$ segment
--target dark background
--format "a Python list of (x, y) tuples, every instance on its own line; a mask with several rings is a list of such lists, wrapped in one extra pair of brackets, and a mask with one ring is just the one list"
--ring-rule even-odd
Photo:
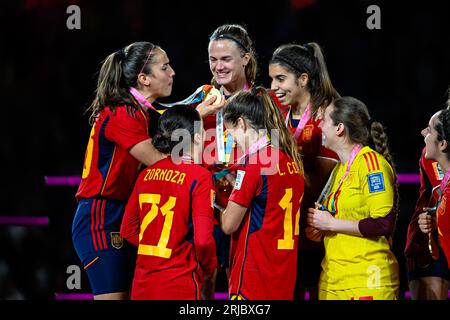
[[(357, 1), (291, 0), (263, 1), (106, 1), (28, 0), (2, 3), (0, 9), (0, 83), (2, 102), (0, 134), (2, 158), (2, 215), (50, 216), (50, 225), (46, 227), (0, 226), (0, 299), (53, 299), (56, 292), (66, 292), (66, 266), (79, 263), (71, 243), (71, 224), (76, 204), (74, 197), (76, 187), (45, 187), (45, 176), (81, 175), (83, 158), (89, 133), (88, 116), (84, 112), (93, 97), (97, 72), (101, 61), (110, 53), (134, 41), (148, 41), (158, 44), (167, 52), (176, 73), (172, 96), (166, 101), (178, 101), (188, 96), (199, 86), (210, 81), (207, 51), (208, 37), (215, 28), (224, 23), (240, 23), (245, 25), (254, 42), (258, 56), (259, 74), (257, 83), (270, 87), (267, 63), (274, 49), (283, 43), (317, 41), (323, 48), (332, 81), (341, 95), (353, 95), (366, 103), (372, 115), (386, 126), (398, 172), (417, 172), (419, 155), (424, 144), (420, 132), (434, 112), (445, 105), (450, 79), (450, 23), (448, 2), (435, 0), (414, 3), (409, 1)], [(402, 289), (406, 289), (402, 254), (407, 223), (418, 194), (418, 185), (401, 185), (401, 210), (394, 241), (394, 250), (402, 266)], [(381, 30), (368, 30), (366, 8), (373, 3), (381, 7)], [(81, 7), (81, 30), (68, 30), (66, 9), (71, 3)], [(82, 289), (74, 292), (89, 292), (89, 287), (84, 273)]]

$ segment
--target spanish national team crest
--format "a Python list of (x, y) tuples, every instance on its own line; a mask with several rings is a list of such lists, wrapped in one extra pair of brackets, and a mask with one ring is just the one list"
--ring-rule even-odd
[(346, 187), (351, 186), (354, 180), (354, 172), (349, 172), (346, 178), (345, 177), (345, 181), (344, 183)]
[(110, 232), (111, 241), (111, 245), (115, 248), (117, 249), (121, 249), (123, 245), (123, 239), (120, 235), (120, 232)]
[(311, 140), (313, 129), (313, 125), (308, 125), (306, 126), (305, 126), (302, 132), (302, 140), (306, 142), (309, 142)]

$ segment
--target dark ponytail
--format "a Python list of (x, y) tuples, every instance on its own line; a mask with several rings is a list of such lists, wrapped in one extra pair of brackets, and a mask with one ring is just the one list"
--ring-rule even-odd
[(104, 107), (109, 106), (113, 111), (116, 106), (125, 104), (133, 106), (129, 92), (129, 87), (137, 87), (137, 79), (140, 72), (151, 74), (151, 66), (154, 62), (155, 51), (158, 47), (151, 43), (147, 42), (136, 42), (111, 54), (103, 61), (98, 77), (95, 97), (88, 110), (91, 110), (90, 123), (93, 124), (99, 113)]
[(340, 96), (333, 86), (330, 79), (322, 50), (317, 43), (313, 42), (303, 46), (294, 44), (288, 44), (280, 46), (275, 50), (269, 63), (272, 64), (279, 64), (295, 75), (297, 79), (304, 73), (308, 74), (309, 80), (306, 86), (311, 95), (312, 107), (313, 114), (316, 114), (320, 107), (325, 108), (335, 99)]
[(315, 58), (316, 66), (315, 70), (317, 71), (318, 75), (319, 82), (317, 88), (312, 93), (312, 99), (318, 107), (326, 107), (331, 104), (334, 99), (340, 97), (338, 93), (332, 84), (325, 61), (325, 59), (321, 47), (317, 43), (313, 42), (305, 45), (306, 48), (312, 53)]
[[(174, 150), (175, 146), (179, 146), (180, 150), (190, 150), (191, 145), (193, 142), (195, 133), (200, 133), (201, 127), (201, 117), (196, 109), (183, 105), (175, 105), (164, 112), (162, 116), (159, 118), (157, 131), (152, 140), (154, 147), (163, 154), (170, 154)], [(181, 152), (175, 156), (182, 156)], [(180, 139), (182, 144), (180, 146)]]

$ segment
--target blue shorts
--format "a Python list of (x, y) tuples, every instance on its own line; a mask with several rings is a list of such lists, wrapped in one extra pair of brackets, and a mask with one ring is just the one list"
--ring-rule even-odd
[(408, 281), (416, 280), (416, 279), (424, 277), (439, 277), (450, 281), (450, 272), (445, 255), (441, 248), (439, 248), (439, 260), (434, 260), (429, 254), (423, 255), (423, 257), (419, 259), (419, 255), (418, 254), (414, 260), (414, 267), (407, 272), (407, 277)]
[(120, 201), (95, 198), (93, 199), (81, 199), (78, 204), (72, 227), (72, 238), (75, 249), (88, 276), (94, 295), (117, 292), (129, 291), (131, 287), (135, 266), (137, 249), (120, 237), (120, 226), (124, 211), (124, 203)]

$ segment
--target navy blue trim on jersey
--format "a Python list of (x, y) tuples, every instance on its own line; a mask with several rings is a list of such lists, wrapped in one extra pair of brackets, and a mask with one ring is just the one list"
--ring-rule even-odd
[(267, 176), (262, 175), (262, 188), (260, 194), (252, 201), (251, 208), (250, 223), (249, 234), (259, 230), (262, 226), (265, 214), (267, 202), (268, 188)]
[(113, 154), (115, 146), (115, 143), (110, 141), (106, 138), (105, 132), (106, 126), (110, 119), (110, 116), (108, 115), (103, 122), (99, 131), (99, 135), (98, 142), (99, 140), (98, 155), (98, 160), (97, 165), (98, 169), (102, 175), (103, 179), (102, 188), (99, 190), (103, 190), (104, 184), (106, 180), (109, 169), (111, 165)]
[(190, 242), (191, 243), (193, 243), (194, 234), (194, 230), (192, 214), (192, 198), (193, 200), (192, 194), (195, 187), (197, 183), (197, 180), (194, 180), (190, 187), (189, 194), (189, 209), (188, 228), (188, 234), (187, 232), (186, 240)]

